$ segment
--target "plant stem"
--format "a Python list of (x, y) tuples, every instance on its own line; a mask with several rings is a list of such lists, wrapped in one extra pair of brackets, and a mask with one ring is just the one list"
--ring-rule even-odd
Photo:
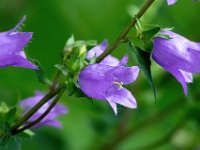
[(60, 99), (63, 94), (65, 90), (65, 88), (62, 88), (59, 92), (57, 96), (48, 108), (39, 118), (27, 125), (19, 129), (12, 132), (12, 135), (14, 135), (24, 131), (25, 130), (32, 127), (38, 123), (47, 115), (48, 115), (48, 114), (53, 108), (57, 103), (59, 99)]
[(125, 29), (109, 47), (98, 57), (97, 56), (96, 62), (98, 63), (111, 53), (114, 49), (116, 49), (125, 38), (134, 25), (137, 23), (137, 19), (141, 18), (148, 9), (153, 3), (156, 0), (147, 0), (145, 4), (143, 6), (138, 12), (135, 16), (131, 21), (127, 27)]
[(43, 98), (31, 109), (12, 127), (12, 133), (13, 133), (25, 122), (33, 115), (36, 111), (48, 101), (58, 93), (60, 92), (63, 87), (61, 86), (58, 87), (58, 88), (53, 91), (51, 91)]

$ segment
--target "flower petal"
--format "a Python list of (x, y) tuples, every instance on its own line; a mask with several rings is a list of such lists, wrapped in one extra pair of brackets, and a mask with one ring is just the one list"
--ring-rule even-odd
[(115, 113), (116, 115), (117, 113), (116, 108), (114, 104), (113, 103), (119, 104), (129, 108), (133, 108), (132, 109), (137, 107), (137, 103), (131, 92), (124, 88), (120, 88), (119, 86), (115, 85), (114, 85), (108, 90), (107, 90), (106, 94), (106, 98), (108, 102), (109, 102)]
[(193, 77), (192, 73), (187, 72), (179, 69), (182, 74), (184, 78), (187, 83), (192, 83), (193, 81)]
[(94, 64), (86, 67), (80, 72), (79, 77), (79, 84), (82, 91), (88, 96), (92, 98), (94, 98), (104, 100), (105, 98), (104, 93), (105, 93), (107, 89), (111, 87), (114, 81), (113, 77), (109, 74), (110, 71), (116, 68), (109, 66), (101, 64)]
[(0, 46), (1, 50), (0, 52), (0, 56), (7, 54), (12, 54), (20, 51), (25, 47), (32, 37), (32, 33), (30, 32), (13, 32), (7, 31), (9, 32), (4, 32), (0, 33)]
[(185, 38), (177, 34), (170, 31), (164, 30), (160, 33), (169, 35), (172, 39), (155, 38), (154, 41), (154, 48), (152, 52), (152, 57), (158, 64), (162, 64), (166, 66), (170, 66), (169, 65), (179, 69), (183, 70), (187, 72), (196, 73), (200, 73), (200, 60), (199, 62), (200, 56), (200, 48), (199, 43), (192, 42)]
[(32, 127), (33, 128), (38, 128), (44, 126), (44, 125), (51, 126), (58, 128), (61, 128), (62, 126), (62, 125), (59, 121), (55, 120), (44, 120), (46, 121), (42, 121)]
[(97, 58), (100, 54), (101, 55), (102, 52), (106, 49), (108, 45), (108, 41), (106, 40), (105, 39), (102, 43), (94, 47), (90, 50), (88, 52), (86, 58), (90, 60), (91, 59), (96, 55)]
[(127, 64), (128, 62), (128, 55), (126, 54), (121, 60), (118, 65), (119, 66), (123, 66)]
[(177, 0), (167, 0), (168, 5), (172, 5), (176, 3)]
[(33, 64), (25, 58), (22, 56), (18, 54), (9, 54), (11, 55), (6, 55), (0, 56), (0, 67), (4, 67), (8, 66), (19, 67), (33, 69), (37, 69), (37, 66)]
[(118, 66), (120, 67), (115, 67), (115, 69), (111, 71), (114, 78), (114, 81), (117, 82), (123, 82), (123, 84), (129, 84), (133, 82), (137, 79), (139, 72), (139, 68), (138, 66), (134, 66), (130, 67)]
[[(86, 57), (89, 61), (90, 60), (95, 56), (97, 57), (101, 55), (106, 48), (107, 48), (108, 44), (107, 40), (104, 40), (101, 44), (96, 46), (90, 50), (88, 52)], [(109, 55), (103, 59), (100, 63), (103, 64), (113, 66), (117, 66), (119, 64), (119, 60), (116, 58), (110, 55)]]
[(182, 75), (184, 74), (180, 71), (181, 70), (175, 69), (171, 67), (164, 66), (163, 68), (171, 73), (178, 81), (182, 86), (185, 94), (186, 96), (188, 91), (187, 83), (188, 79), (184, 76), (186, 75)]

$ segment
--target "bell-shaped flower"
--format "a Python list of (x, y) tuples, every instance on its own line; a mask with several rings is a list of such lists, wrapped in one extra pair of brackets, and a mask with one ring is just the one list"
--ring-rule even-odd
[(37, 67), (28, 60), (27, 59), (23, 49), (25, 47), (32, 37), (32, 32), (18, 32), (17, 30), (23, 22), (25, 20), (25, 16), (18, 24), (14, 29), (4, 32), (0, 32), (0, 67), (12, 66), (17, 67), (21, 67), (25, 68), (36, 69)]
[(171, 39), (167, 39), (158, 37), (154, 39), (154, 47), (152, 53), (152, 58), (161, 66), (166, 70), (172, 74), (181, 84), (184, 90), (185, 95), (187, 95), (187, 83), (191, 83), (193, 80), (192, 73), (200, 73), (200, 43), (195, 42), (191, 41), (186, 38), (171, 31), (167, 30), (162, 30), (161, 33), (169, 36), (170, 38)]
[[(100, 62), (100, 63), (89, 65), (82, 70), (79, 75), (79, 84), (82, 91), (89, 97), (101, 100), (107, 100), (116, 114), (117, 114), (117, 104), (119, 104), (129, 108), (136, 108), (137, 106), (136, 100), (130, 91), (123, 87), (123, 85), (129, 84), (135, 81), (139, 73), (139, 69), (137, 66), (127, 67), (123, 66), (127, 63), (128, 59), (127, 55), (120, 61), (116, 58), (109, 55)], [(103, 43), (91, 49), (88, 53), (87, 58), (90, 59), (94, 57), (94, 55), (98, 56), (105, 50), (107, 46), (107, 42), (105, 40)]]
[[(59, 128), (63, 126), (61, 124), (60, 122), (56, 120), (56, 116), (57, 117), (64, 114), (68, 112), (68, 110), (64, 105), (57, 103), (53, 108), (39, 123), (32, 127), (35, 128), (40, 127), (45, 125), (52, 126)], [(37, 104), (37, 103), (46, 95), (40, 92), (41, 91), (36, 91), (34, 96), (32, 97), (27, 98), (21, 101), (20, 106), (20, 107), (24, 109), (24, 114)], [(51, 104), (53, 100), (53, 99), (43, 105), (36, 113), (32, 115), (26, 123), (27, 124), (34, 121), (40, 117), (48, 108)]]

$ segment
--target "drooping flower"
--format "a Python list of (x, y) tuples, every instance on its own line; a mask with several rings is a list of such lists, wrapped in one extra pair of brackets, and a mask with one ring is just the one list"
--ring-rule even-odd
[[(68, 112), (68, 110), (64, 105), (57, 103), (53, 108), (39, 123), (32, 127), (35, 128), (40, 127), (45, 125), (52, 126), (59, 128), (62, 126), (60, 122), (56, 120), (56, 116), (57, 117), (64, 114)], [(37, 103), (46, 95), (40, 92), (41, 91), (36, 91), (34, 96), (32, 97), (30, 97), (22, 101), (21, 100), (20, 107), (23, 108), (24, 108), (24, 113), (25, 113), (37, 104)], [(53, 99), (46, 103), (34, 114), (29, 119), (26, 123), (29, 123), (34, 121), (40, 117), (48, 108), (51, 104), (53, 100)]]
[(187, 95), (187, 83), (192, 83), (193, 80), (192, 73), (200, 73), (200, 43), (194, 42), (189, 40), (184, 37), (173, 32), (168, 30), (162, 30), (161, 33), (164, 34), (168, 35), (171, 39), (166, 39), (158, 37), (154, 39), (154, 47), (152, 53), (152, 58), (161, 66), (166, 70), (172, 74), (181, 84), (184, 90), (185, 95)]
[(168, 5), (172, 5), (176, 3), (178, 1), (176, 0), (167, 0)]
[[(127, 55), (120, 61), (116, 58), (113, 57), (109, 55), (100, 62), (100, 63), (89, 65), (82, 70), (79, 75), (79, 84), (82, 91), (89, 97), (101, 100), (107, 100), (116, 114), (117, 114), (117, 104), (119, 104), (129, 108), (136, 108), (137, 104), (135, 99), (130, 91), (123, 87), (123, 85), (129, 84), (135, 81), (139, 73), (139, 68), (136, 66), (129, 67), (125, 67), (126, 64), (128, 60), (128, 56)], [(88, 52), (87, 58), (90, 59), (95, 55), (98, 56), (106, 49), (107, 45), (107, 41), (104, 41), (103, 43), (97, 46), (96, 46)]]
[[(167, 0), (168, 5), (172, 5), (176, 3), (178, 1), (176, 0)], [(198, 2), (200, 0), (193, 0), (193, 2)]]
[(23, 22), (25, 20), (25, 16), (16, 26), (16, 27), (11, 30), (4, 32), (0, 32), (0, 67), (12, 66), (17, 67), (21, 67), (25, 68), (36, 69), (37, 67), (28, 60), (27, 59), (23, 49), (25, 47), (32, 37), (32, 32), (17, 32), (17, 30)]

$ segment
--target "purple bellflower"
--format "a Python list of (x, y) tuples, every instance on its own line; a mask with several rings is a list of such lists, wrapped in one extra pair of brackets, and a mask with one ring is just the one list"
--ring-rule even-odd
[[(117, 114), (117, 104), (119, 104), (129, 108), (136, 108), (137, 104), (135, 99), (130, 91), (123, 87), (123, 85), (129, 84), (136, 80), (137, 77), (139, 73), (139, 67), (136, 66), (128, 67), (123, 66), (126, 65), (128, 60), (128, 56), (126, 55), (125, 54), (124, 58), (120, 61), (116, 58), (109, 55), (100, 62), (100, 63), (89, 65), (82, 70), (79, 75), (79, 84), (82, 91), (89, 97), (101, 100), (107, 100), (108, 102), (111, 106), (114, 111), (115, 114)], [(98, 56), (106, 49), (107, 45), (108, 45), (106, 40), (101, 44), (96, 46), (89, 51), (86, 57), (89, 59), (93, 58), (95, 55)]]
[[(60, 104), (56, 104), (52, 110), (37, 124), (34, 126), (32, 127), (35, 128), (40, 127), (46, 125), (50, 126), (54, 126), (54, 127), (58, 128), (62, 127), (61, 123), (59, 121), (55, 120), (56, 118), (57, 117), (64, 114), (68, 112), (68, 110), (64, 105)], [(20, 107), (23, 108), (24, 108), (24, 113), (25, 113), (29, 110), (41, 100), (45, 95), (42, 93), (38, 91), (36, 91), (35, 94), (35, 96), (31, 97), (28, 98), (22, 101), (21, 100)], [(32, 116), (31, 116), (27, 122), (27, 123), (35, 121), (38, 118), (47, 110), (53, 100), (53, 99), (46, 103)]]
[(152, 58), (161, 66), (166, 70), (172, 74), (181, 84), (184, 90), (185, 95), (187, 95), (187, 83), (192, 83), (193, 79), (192, 73), (200, 73), (200, 43), (194, 42), (189, 40), (184, 37), (173, 32), (168, 30), (162, 30), (161, 33), (169, 36), (172, 39), (166, 39), (158, 37), (154, 39), (154, 47), (152, 53)]
[(28, 60), (27, 59), (25, 53), (21, 50), (25, 47), (32, 37), (32, 33), (30, 32), (17, 32), (17, 30), (23, 22), (25, 20), (25, 16), (16, 26), (16, 27), (11, 30), (4, 32), (0, 32), (0, 67), (12, 66), (15, 67), (20, 67), (33, 69), (37, 69), (37, 67)]

